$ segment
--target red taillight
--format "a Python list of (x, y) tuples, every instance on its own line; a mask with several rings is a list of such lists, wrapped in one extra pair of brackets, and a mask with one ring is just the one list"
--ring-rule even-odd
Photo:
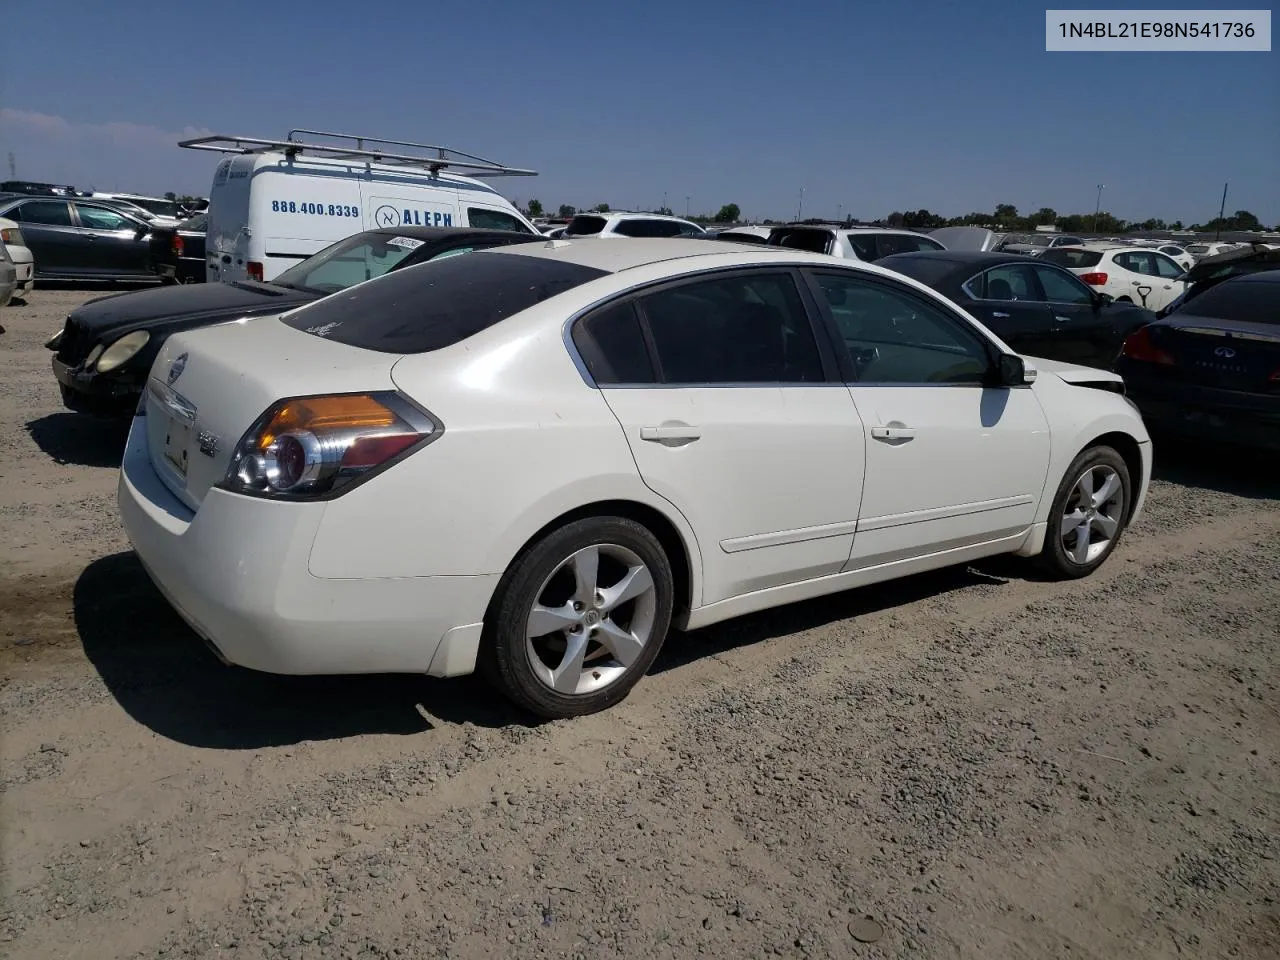
[(176, 257), (182, 257), (185, 249), (185, 242), (181, 236), (175, 234), (171, 242), (171, 252)]
[(249, 278), (256, 281), (263, 282), (264, 275), (263, 264), (255, 261), (249, 261), (246, 265), (246, 271)]
[(1269, 378), (1270, 382), (1280, 383), (1280, 368), (1276, 368), (1278, 369), (1272, 373)]
[(1108, 279), (1108, 274), (1104, 272), (1091, 272), (1080, 275), (1080, 279), (1086, 284), (1096, 286), (1102, 286), (1106, 284)]
[(1167, 365), (1174, 365), (1175, 361), (1172, 355), (1157, 346), (1152, 342), (1148, 329), (1144, 326), (1132, 334), (1125, 340), (1121, 352), (1124, 357), (1137, 361)]

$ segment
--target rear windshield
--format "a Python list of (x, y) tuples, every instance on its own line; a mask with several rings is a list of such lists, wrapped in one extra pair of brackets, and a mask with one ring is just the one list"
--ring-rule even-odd
[(179, 223), (177, 229), (182, 231), (195, 232), (206, 232), (208, 216), (206, 213), (201, 213)]
[(1054, 263), (1067, 268), (1086, 268), (1096, 266), (1101, 261), (1101, 254), (1093, 251), (1058, 248), (1051, 248), (1041, 255), (1040, 259), (1046, 262)]
[(566, 235), (573, 235), (577, 236), (599, 234), (607, 223), (607, 219), (597, 216), (578, 215), (571, 219), (565, 231)]
[(1173, 312), (1226, 320), (1266, 324), (1280, 326), (1280, 283), (1251, 280), (1228, 280), (1183, 303)]
[(879, 260), (878, 265), (902, 274), (933, 288), (957, 268), (956, 262), (930, 257), (922, 257), (909, 253), (888, 256)]
[(439, 259), (398, 270), (376, 280), (333, 295), (285, 315), (281, 320), (290, 327), (358, 348), (397, 354), (423, 353), (451, 346), (513, 315), (582, 284), (607, 275), (605, 271), (541, 257), (475, 251), (468, 255)]
[(802, 250), (815, 253), (828, 253), (832, 240), (832, 232), (825, 230), (780, 228), (773, 230), (768, 239), (768, 245)]
[(271, 282), (277, 285), (324, 294), (331, 294), (386, 274), (423, 245), (424, 241), (418, 238), (373, 232), (366, 232), (353, 235), (327, 248), (286, 270)]

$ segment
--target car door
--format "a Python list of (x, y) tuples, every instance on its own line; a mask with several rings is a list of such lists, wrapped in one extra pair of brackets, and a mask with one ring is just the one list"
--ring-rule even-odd
[(87, 242), (87, 255), (83, 262), (84, 272), (115, 276), (130, 275), (153, 276), (150, 267), (149, 231), (146, 225), (106, 206), (80, 202), (72, 204), (79, 222), (80, 232)]
[(69, 202), (53, 198), (24, 201), (6, 213), (7, 217), (20, 222), (23, 235), (28, 247), (32, 252), (36, 271), (43, 276), (69, 272), (82, 255), (80, 251), (84, 243), (73, 221)]
[(1048, 306), (1056, 343), (1054, 359), (1110, 370), (1118, 354), (1123, 340), (1122, 332), (1117, 329), (1098, 298), (1073, 274), (1050, 263), (1037, 263), (1032, 266)]
[(1050, 450), (1050, 428), (1030, 386), (1004, 387), (990, 385), (997, 360), (995, 347), (958, 312), (895, 280), (853, 272), (813, 269), (809, 272), (822, 304), (839, 303), (827, 311), (832, 333), (843, 349), (844, 373), (866, 437), (865, 477), (858, 525), (847, 569), (864, 569), (925, 558), (962, 550), (996, 553), (1015, 548), (1033, 523), (1046, 479)]
[(977, 274), (964, 283), (961, 288), (968, 297), (965, 308), (1018, 353), (1055, 359), (1058, 343), (1048, 307), (1044, 300), (1034, 273), (1028, 263), (1013, 263), (994, 266)]
[(784, 584), (835, 574), (846, 565), (853, 539), (863, 481), (864, 436), (851, 399), (839, 379), (829, 345), (825, 362), (795, 271), (782, 268), (718, 273), (676, 283), (613, 304), (581, 320), (574, 340), (625, 434), (644, 483), (683, 514), (696, 534), (703, 563), (703, 605)]
[(1153, 250), (1150, 255), (1155, 271), (1155, 285), (1149, 309), (1160, 310), (1167, 306), (1179, 297), (1186, 289), (1189, 284), (1179, 279), (1185, 272), (1179, 264), (1171, 258)]
[(1152, 305), (1161, 298), (1158, 289), (1160, 282), (1154, 260), (1155, 255), (1150, 251), (1143, 250), (1115, 254), (1112, 259), (1114, 263), (1125, 271), (1124, 275), (1117, 278), (1119, 286), (1124, 292), (1117, 294), (1117, 298), (1127, 297), (1136, 304), (1152, 310), (1159, 308)]

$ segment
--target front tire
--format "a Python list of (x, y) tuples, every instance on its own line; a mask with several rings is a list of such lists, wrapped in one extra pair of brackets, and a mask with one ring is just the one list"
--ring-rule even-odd
[(1114, 448), (1099, 445), (1086, 449), (1073, 460), (1056, 493), (1049, 518), (1044, 549), (1038, 559), (1046, 573), (1056, 579), (1078, 579), (1092, 574), (1114, 550), (1126, 526), (1132, 495), (1131, 477), (1125, 461)]
[(599, 712), (621, 701), (647, 671), (659, 653), (670, 624), (674, 592), (671, 564), (657, 538), (645, 526), (623, 517), (593, 517), (575, 521), (551, 533), (520, 554), (500, 582), (486, 625), (478, 667), (510, 699), (543, 718), (562, 718)]

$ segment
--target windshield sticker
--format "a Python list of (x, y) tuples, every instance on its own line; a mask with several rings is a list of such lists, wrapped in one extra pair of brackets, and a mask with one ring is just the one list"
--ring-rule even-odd
[(386, 241), (386, 245), (412, 250), (422, 246), (425, 241), (411, 238), (396, 236)]

